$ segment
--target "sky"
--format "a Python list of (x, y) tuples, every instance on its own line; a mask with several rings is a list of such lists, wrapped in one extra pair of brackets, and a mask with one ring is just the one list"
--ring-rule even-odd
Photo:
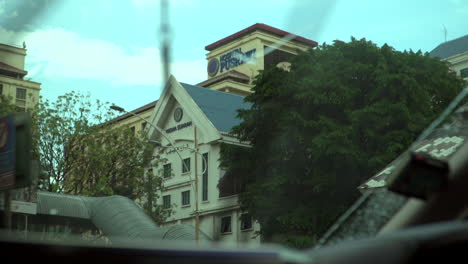
[[(159, 98), (163, 85), (160, 54), (161, 39), (160, 28), (160, 0), (0, 0), (0, 43), (21, 46), (24, 40), (27, 47), (26, 68), (29, 78), (42, 84), (41, 95), (49, 101), (72, 90), (90, 94), (92, 98), (113, 103), (128, 110), (132, 110)], [(320, 44), (326, 43), (330, 44), (335, 40), (349, 41), (352, 36), (373, 41), (380, 46), (386, 43), (398, 50), (420, 50), (429, 52), (444, 41), (454, 39), (468, 34), (468, 0), (394, 0), (390, 1), (360, 0), (239, 0), (233, 1), (211, 0), (171, 0), (169, 4), (171, 71), (178, 81), (195, 84), (207, 79), (205, 46), (257, 23), (263, 23), (316, 41)]]

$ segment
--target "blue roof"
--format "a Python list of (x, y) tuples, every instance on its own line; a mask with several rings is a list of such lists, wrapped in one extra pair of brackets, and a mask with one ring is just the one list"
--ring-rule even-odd
[(429, 53), (432, 57), (436, 57), (445, 58), (458, 54), (468, 51), (468, 35), (465, 35), (465, 36), (449, 41), (443, 43), (438, 46), (433, 50)]
[(211, 122), (219, 131), (226, 132), (230, 132), (233, 127), (240, 124), (241, 120), (237, 116), (237, 109), (250, 109), (252, 103), (244, 102), (244, 97), (228, 93), (218, 91), (207, 88), (181, 83), (182, 85)]

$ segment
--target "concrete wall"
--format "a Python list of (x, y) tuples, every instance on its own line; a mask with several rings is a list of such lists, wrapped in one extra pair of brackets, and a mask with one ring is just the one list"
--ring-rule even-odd
[(30, 108), (34, 107), (37, 103), (39, 99), (40, 89), (40, 83), (13, 78), (6, 76), (0, 75), (0, 85), (2, 85), (2, 94), (13, 99), (12, 103), (16, 103), (16, 92), (17, 88), (21, 88), (26, 89), (26, 98), (25, 102), (26, 104), (26, 108)]
[(147, 129), (150, 123), (150, 119), (154, 106), (142, 112), (135, 114), (139, 117), (132, 115), (124, 119), (120, 120), (113, 124), (114, 127), (126, 126), (130, 128), (134, 128), (136, 136), (137, 135), (139, 135), (143, 130), (143, 125), (146, 121), (146, 129)]
[(9, 65), (15, 67), (19, 69), (24, 70), (25, 64), (26, 49), (19, 48), (8, 45), (2, 44), (0, 44), (0, 61)]

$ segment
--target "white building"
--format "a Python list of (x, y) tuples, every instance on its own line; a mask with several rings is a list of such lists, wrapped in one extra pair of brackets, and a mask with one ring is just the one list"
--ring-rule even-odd
[[(259, 229), (258, 224), (250, 218), (245, 216), (241, 219), (243, 212), (239, 209), (238, 198), (236, 194), (223, 197), (217, 187), (219, 180), (224, 174), (219, 166), (220, 148), (221, 143), (248, 145), (241, 143), (227, 133), (233, 126), (239, 124), (240, 120), (236, 118), (236, 109), (249, 108), (249, 104), (243, 102), (243, 97), (236, 95), (208, 89), (178, 82), (175, 78), (171, 77), (157, 103), (151, 120), (153, 124), (165, 131), (161, 133), (152, 126), (149, 131), (151, 138), (159, 142), (164, 149), (163, 156), (167, 159), (166, 163), (152, 170), (164, 176), (164, 185), (166, 189), (161, 195), (160, 204), (173, 209), (174, 214), (167, 220), (167, 224), (178, 223), (195, 225), (196, 206), (199, 208), (200, 230), (214, 239), (228, 242), (259, 243), (259, 237), (254, 235)], [(198, 177), (198, 184), (195, 183), (195, 177)]]
[(173, 210), (174, 214), (168, 218), (166, 224), (182, 223), (196, 226), (196, 216), (198, 211), (200, 230), (215, 240), (232, 243), (259, 244), (260, 238), (255, 232), (260, 230), (260, 225), (248, 215), (240, 210), (238, 199), (238, 189), (234, 182), (232, 190), (220, 192), (218, 184), (224, 173), (219, 165), (221, 143), (233, 144), (249, 147), (247, 143), (240, 142), (228, 133), (233, 127), (241, 122), (237, 117), (237, 110), (251, 107), (244, 100), (243, 96), (250, 94), (253, 86), (252, 81), (259, 71), (275, 66), (288, 67), (287, 59), (318, 44), (314, 41), (262, 24), (256, 24), (204, 47), (209, 52), (206, 56), (208, 63), (208, 79), (197, 86), (181, 83), (171, 76), (154, 108), (150, 122), (153, 126), (148, 126), (150, 139), (160, 142), (161, 147), (155, 149), (155, 156), (163, 148), (162, 157), (167, 159), (166, 163), (151, 169), (163, 178), (166, 190), (161, 193), (159, 203)]

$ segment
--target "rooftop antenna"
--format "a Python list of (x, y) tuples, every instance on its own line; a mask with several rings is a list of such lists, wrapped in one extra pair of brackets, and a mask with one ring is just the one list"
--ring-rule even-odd
[(447, 42), (447, 30), (445, 26), (446, 25), (443, 25), (444, 35), (444, 42)]

